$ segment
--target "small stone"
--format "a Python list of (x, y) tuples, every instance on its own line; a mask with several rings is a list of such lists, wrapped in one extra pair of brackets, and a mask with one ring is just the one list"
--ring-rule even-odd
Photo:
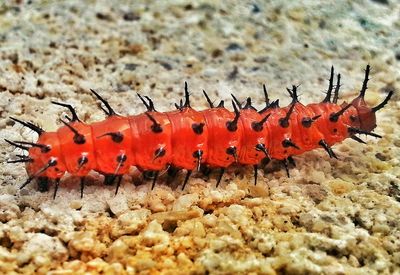
[(129, 63), (125, 64), (125, 70), (133, 71), (140, 65), (133, 63)]
[(111, 21), (112, 18), (111, 17), (109, 14), (101, 13), (96, 13), (96, 17), (101, 20), (110, 21)]
[(82, 201), (78, 200), (73, 200), (70, 202), (70, 206), (71, 208), (76, 210), (81, 208), (82, 206)]
[(235, 51), (242, 50), (243, 48), (242, 46), (237, 43), (230, 43), (226, 48), (227, 51)]
[(187, 265), (191, 265), (193, 264), (191, 260), (187, 257), (187, 255), (181, 252), (182, 253), (179, 253), (177, 257), (178, 263), (179, 265), (183, 266)]
[(187, 210), (188, 209), (193, 205), (196, 204), (199, 199), (199, 196), (196, 194), (187, 194), (179, 197), (175, 202), (173, 206), (173, 211)]
[(146, 246), (153, 246), (160, 243), (167, 243), (169, 240), (169, 235), (167, 232), (163, 231), (161, 224), (160, 224), (155, 220), (153, 220), (153, 221), (149, 223), (147, 228), (146, 229), (143, 233), (143, 240)]
[(141, 19), (140, 15), (134, 12), (130, 12), (132, 11), (128, 12), (127, 12), (123, 14), (123, 19), (126, 21), (136, 21)]

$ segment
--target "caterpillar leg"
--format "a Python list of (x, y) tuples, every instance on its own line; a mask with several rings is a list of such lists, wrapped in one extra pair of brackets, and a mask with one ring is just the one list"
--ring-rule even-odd
[(324, 139), (321, 139), (319, 143), (320, 146), (325, 149), (325, 150), (328, 154), (330, 157), (331, 158), (336, 158), (337, 160), (337, 157), (330, 146), (328, 145)]
[(43, 173), (49, 168), (57, 165), (57, 161), (54, 159), (50, 159), (47, 164), (40, 169), (34, 174), (29, 177), (20, 187), (20, 189), (22, 189), (27, 185), (34, 179), (36, 178)]
[(292, 156), (289, 156), (287, 159), (290, 165), (293, 165), (291, 166), (296, 167), (296, 165), (295, 161)]
[(363, 144), (368, 144), (360, 138), (354, 135), (353, 135), (349, 137), (356, 141)]
[(159, 175), (159, 171), (155, 171), (154, 173), (153, 180), (151, 188), (151, 190), (153, 190), (157, 181)]
[(256, 164), (252, 167), (254, 167), (254, 184), (256, 187), (257, 183), (258, 171), (258, 164)]
[(286, 171), (288, 179), (289, 178), (290, 178), (289, 168), (289, 164), (287, 159), (282, 160), (281, 162), (283, 165)]
[(85, 182), (85, 177), (81, 177), (80, 180), (80, 196), (82, 200), (83, 196), (84, 186), (85, 183), (84, 180)]
[(183, 191), (192, 173), (192, 170), (187, 170), (187, 172), (185, 178), (184, 183), (182, 187), (182, 189)]
[(53, 195), (53, 199), (54, 201), (59, 187), (60, 182), (60, 178), (56, 178), (58, 179), (55, 179), (55, 187)]
[(117, 183), (115, 193), (115, 195), (117, 195), (122, 179), (123, 175), (116, 175), (115, 178), (117, 179)]
[(216, 187), (218, 187), (221, 181), (225, 171), (225, 168), (221, 168), (218, 176), (217, 181)]

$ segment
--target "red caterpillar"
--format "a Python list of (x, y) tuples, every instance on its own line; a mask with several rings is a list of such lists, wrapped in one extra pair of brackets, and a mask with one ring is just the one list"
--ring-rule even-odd
[(127, 173), (130, 166), (136, 166), (143, 171), (153, 171), (153, 187), (156, 182), (159, 171), (168, 166), (187, 170), (182, 190), (194, 169), (199, 169), (201, 164), (220, 169), (217, 186), (221, 180), (225, 168), (235, 162), (245, 165), (253, 165), (255, 169), (255, 184), (257, 180), (257, 167), (264, 158), (282, 160), (288, 172), (288, 161), (292, 161), (292, 156), (320, 147), (326, 150), (330, 157), (337, 157), (330, 146), (349, 137), (359, 142), (365, 143), (355, 134), (364, 134), (376, 137), (381, 137), (371, 132), (376, 126), (375, 112), (384, 107), (393, 95), (392, 90), (378, 106), (369, 109), (364, 100), (370, 67), (367, 66), (363, 83), (360, 93), (350, 104), (344, 103), (337, 105), (341, 74), (337, 74), (337, 84), (333, 85), (334, 71), (332, 66), (327, 94), (323, 102), (305, 106), (298, 101), (297, 86), (287, 89), (292, 99), (291, 105), (279, 109), (278, 100), (271, 103), (264, 85), (266, 107), (258, 112), (252, 105), (249, 97), (244, 106), (233, 96), (234, 113), (226, 109), (222, 100), (218, 107), (214, 105), (204, 90), (203, 92), (211, 108), (199, 112), (191, 108), (187, 86), (185, 82), (185, 101), (180, 101), (176, 111), (162, 113), (155, 110), (152, 99), (138, 95), (148, 110), (144, 113), (134, 116), (125, 117), (118, 115), (97, 92), (90, 90), (104, 105), (103, 109), (107, 116), (105, 120), (88, 125), (80, 121), (73, 107), (69, 104), (52, 102), (68, 108), (72, 115), (69, 122), (61, 121), (66, 125), (53, 132), (47, 132), (32, 123), (13, 119), (37, 132), (39, 136), (37, 143), (5, 140), (9, 143), (28, 151), (30, 156), (19, 155), (20, 159), (9, 162), (25, 162), (29, 178), (21, 187), (22, 188), (36, 178), (47, 185), (49, 179), (56, 179), (55, 198), (60, 179), (66, 171), (81, 178), (81, 197), (83, 194), (84, 178), (92, 169), (106, 175), (105, 182), (110, 184), (117, 180), (116, 194), (123, 174)]

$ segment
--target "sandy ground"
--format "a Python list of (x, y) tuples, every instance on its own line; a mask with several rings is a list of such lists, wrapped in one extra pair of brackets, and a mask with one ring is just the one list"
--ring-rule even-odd
[(290, 101), (284, 87), (300, 84), (301, 102), (319, 102), (323, 97), (331, 64), (343, 75), (342, 100), (350, 100), (359, 92), (366, 64), (373, 66), (366, 100), (372, 105), (379, 103), (390, 89), (396, 91), (393, 99), (385, 109), (379, 112), (377, 133), (383, 135), (383, 139), (368, 138), (367, 146), (348, 140), (333, 147), (340, 160), (331, 160), (322, 149), (295, 157), (297, 165), (288, 179), (280, 164), (272, 163), (259, 173), (259, 185), (254, 186), (251, 167), (233, 167), (228, 170), (220, 187), (215, 189), (216, 177), (193, 176), (184, 192), (177, 187), (183, 178), (183, 173), (171, 187), (162, 179), (152, 192), (151, 183), (144, 181), (135, 169), (125, 176), (119, 194), (114, 196), (114, 187), (102, 185), (102, 177), (94, 172), (89, 178), (84, 197), (80, 200), (78, 179), (70, 176), (63, 178), (56, 200), (52, 199), (53, 186), (48, 193), (39, 193), (35, 182), (20, 191), (18, 187), (27, 177), (23, 165), (3, 163), (19, 152), (1, 141), (0, 193), (0, 273), (73, 274), (93, 273), (118, 274), (188, 274), (276, 274), (400, 274), (400, 164), (400, 96), (400, 4), (390, 1), (303, 1), (233, 1), (229, 3), (209, 1), (170, 1), (148, 4), (144, 1), (31, 1), (3, 0), (0, 4), (0, 138), (35, 141), (34, 133), (9, 120), (13, 116), (31, 121), (50, 131), (60, 127), (59, 118), (66, 114), (58, 107), (50, 104), (51, 99), (73, 103), (83, 121), (92, 122), (105, 118), (88, 89), (97, 89), (120, 114), (135, 114), (145, 111), (135, 92), (151, 95), (160, 111), (171, 110), (181, 97), (185, 80), (189, 82), (193, 105), (199, 109), (207, 107), (200, 90), (205, 89), (211, 97), (228, 100), (232, 91), (242, 99), (250, 95), (258, 107), (263, 106), (261, 85), (266, 82), (272, 99), (279, 98), (284, 106)]

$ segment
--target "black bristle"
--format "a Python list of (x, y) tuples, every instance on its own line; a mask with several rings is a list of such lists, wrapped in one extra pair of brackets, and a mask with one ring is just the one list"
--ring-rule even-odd
[(100, 106), (103, 111), (109, 116), (116, 115), (116, 113), (112, 108), (108, 102), (98, 94), (95, 90), (91, 89), (90, 90), (96, 97), (99, 100), (103, 103), (106, 108), (105, 110), (102, 106)]
[(331, 67), (330, 76), (328, 89), (326, 95), (326, 96), (322, 102), (324, 103), (328, 103), (331, 102), (331, 98), (333, 87), (334, 70), (334, 67), (333, 66)]
[(72, 105), (65, 103), (58, 102), (54, 101), (51, 101), (51, 103), (64, 107), (65, 107), (71, 112), (72, 116), (73, 117), (68, 119), (72, 122), (75, 121), (81, 122), (80, 121), (75, 110)]

